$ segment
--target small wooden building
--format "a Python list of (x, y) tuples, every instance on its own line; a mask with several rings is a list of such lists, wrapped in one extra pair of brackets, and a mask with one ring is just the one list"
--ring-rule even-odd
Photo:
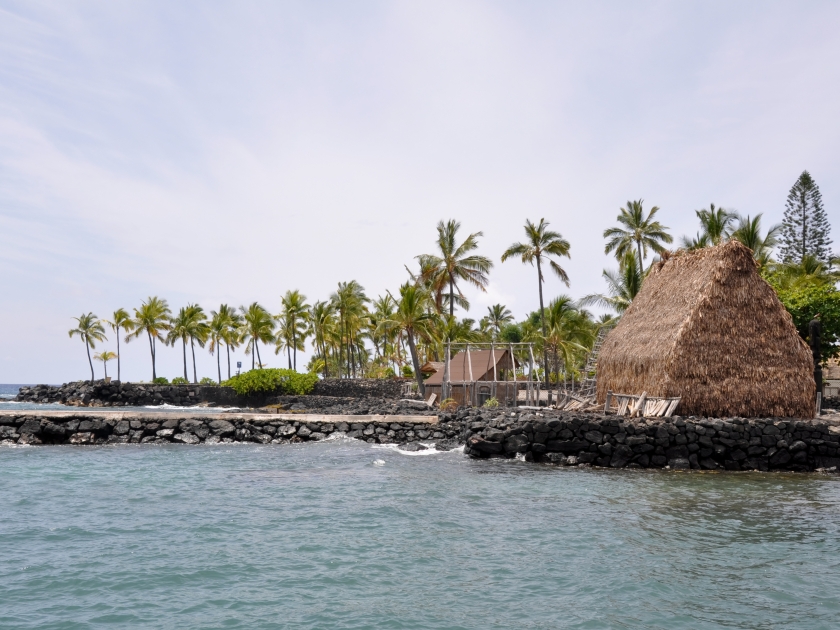
[[(491, 398), (496, 398), (501, 405), (515, 404), (517, 391), (517, 382), (503, 380), (503, 370), (505, 375), (513, 374), (514, 362), (508, 349), (496, 349), (462, 350), (450, 359), (449, 377), (450, 395), (459, 405), (481, 406)], [(445, 369), (439, 369), (424, 382), (427, 397), (434, 392), (439, 402), (445, 397), (442, 392), (445, 375)]]
[(682, 397), (676, 414), (715, 417), (813, 417), (815, 412), (815, 386), (811, 351), (796, 331), (791, 317), (767, 282), (761, 278), (750, 249), (735, 241), (693, 252), (681, 251), (654, 264), (639, 293), (602, 345), (597, 366), (597, 400), (603, 405), (608, 390), (617, 393), (663, 397)]

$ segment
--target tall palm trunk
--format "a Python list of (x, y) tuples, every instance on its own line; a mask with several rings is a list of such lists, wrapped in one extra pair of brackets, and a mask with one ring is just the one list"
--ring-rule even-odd
[(259, 348), (257, 340), (255, 338), (255, 344), (257, 357), (257, 361), (259, 364), (261, 370), (262, 368), (262, 363), (261, 358), (259, 352)]
[(454, 317), (454, 282), (450, 272), (449, 285), (449, 295), (450, 301), (449, 305), (450, 317)]
[(153, 377), (153, 382), (156, 378), (155, 359), (155, 350), (152, 336), (150, 331), (147, 330), (147, 334), (149, 339), (151, 356), (152, 361)]
[(412, 329), (407, 329), (407, 335), (415, 376), (421, 396), (425, 399), (425, 388), (420, 368), (416, 345), (414, 339)]
[(293, 352), (294, 356), (293, 367), (296, 372), (296, 351), (297, 353), (296, 344), (296, 332), (294, 328), (293, 329)]
[(108, 378), (107, 371), (107, 361), (103, 361), (104, 375), (106, 380)]
[(86, 347), (87, 355), (89, 362), (91, 373), (91, 383), (93, 383), (95, 379), (94, 371), (90, 353), (89, 341), (87, 337), (83, 337)]
[(642, 253), (641, 240), (637, 240), (637, 244), (638, 258), (640, 269), (643, 267), (642, 258)]
[(291, 349), (287, 344), (287, 353), (288, 369), (291, 370), (292, 368), (292, 364)]
[(231, 377), (231, 373), (230, 352), (230, 346), (226, 342), (227, 365), (228, 379), (232, 378)]
[(252, 370), (255, 369), (256, 353), (256, 340), (252, 338)]
[(197, 383), (197, 375), (195, 355), (194, 346), (194, 341), (193, 337), (190, 337), (191, 345), (192, 360), (194, 373), (194, 383)]
[(221, 378), (220, 357), (220, 348), (218, 347), (219, 343), (218, 341), (217, 343), (216, 353), (217, 359), (218, 381), (218, 382), (221, 386)]
[[(548, 371), (547, 353), (546, 344), (547, 330), (546, 328), (545, 317), (542, 284), (541, 261), (541, 257), (539, 254), (536, 258), (537, 262), (538, 276), (540, 311), (541, 322), (543, 341), (543, 363), (544, 373)], [(529, 377), (533, 380), (533, 374)]]
[(118, 325), (116, 329), (117, 341), (117, 347), (118, 353), (117, 351), (118, 371), (118, 381), (121, 381), (121, 373), (120, 354), (121, 356), (120, 347), (120, 341), (119, 337), (120, 333), (120, 328)]
[(188, 381), (187, 363), (186, 358), (186, 338), (182, 338), (183, 362), (183, 367), (184, 381)]

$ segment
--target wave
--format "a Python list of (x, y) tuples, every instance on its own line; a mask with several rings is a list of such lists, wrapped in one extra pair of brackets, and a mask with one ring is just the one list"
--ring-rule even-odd
[(426, 446), (426, 450), (412, 451), (406, 451), (399, 449), (397, 444), (378, 444), (372, 445), (372, 448), (377, 449), (384, 449), (392, 451), (404, 456), (421, 456), (438, 455), (455, 452), (463, 453), (464, 448), (463, 446), (457, 447), (449, 451), (439, 451), (434, 448), (434, 443), (421, 442), (422, 446)]

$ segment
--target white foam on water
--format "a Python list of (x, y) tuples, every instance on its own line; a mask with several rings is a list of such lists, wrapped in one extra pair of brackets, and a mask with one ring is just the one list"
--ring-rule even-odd
[[(397, 444), (376, 444), (372, 445), (372, 448), (377, 449), (384, 449), (395, 452), (401, 455), (410, 456), (420, 456), (437, 455), (448, 452), (446, 451), (437, 451), (434, 447), (434, 443), (420, 443), (427, 447), (425, 450), (415, 451), (406, 451), (399, 449)], [(460, 451), (464, 451), (462, 447)]]
[(376, 466), (385, 466), (386, 463), (385, 460), (378, 459), (373, 461), (373, 465)]

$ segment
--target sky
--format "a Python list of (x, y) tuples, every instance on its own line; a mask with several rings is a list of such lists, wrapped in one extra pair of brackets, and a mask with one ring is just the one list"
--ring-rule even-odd
[[(695, 210), (714, 204), (746, 214), (764, 213), (764, 226), (781, 221), (787, 192), (806, 168), (818, 183), (840, 250), (840, 115), (840, 2), (434, 2), (17, 2), (0, 0), (0, 326), (0, 383), (56, 383), (90, 377), (83, 343), (67, 333), (82, 312), (106, 318), (117, 308), (133, 309), (151, 294), (165, 298), (174, 309), (194, 301), (206, 309), (257, 302), (278, 313), (283, 292), (299, 288), (310, 300), (327, 299), (339, 281), (356, 279), (371, 297), (398, 290), (418, 254), (432, 253), (439, 219), (458, 219), (463, 234), (482, 231), (479, 252), (495, 260), (487, 292), (467, 291), (476, 321), (490, 304), (505, 303), (519, 319), (538, 307), (536, 269), (499, 258), (508, 245), (523, 239), (523, 222), (544, 218), (571, 243), (571, 258), (561, 260), (572, 284), (547, 276), (546, 297), (604, 292), (602, 270), (617, 264), (604, 250), (603, 234), (628, 200), (643, 199), (676, 238), (698, 232)], [(123, 380), (149, 380), (151, 365), (147, 343), (135, 341), (121, 348)], [(166, 347), (158, 352), (158, 373), (171, 378), (182, 373), (180, 349)], [(215, 357), (198, 352), (198, 376), (216, 376)], [(285, 359), (269, 351), (261, 355), (270, 366), (285, 367)], [(97, 350), (117, 348), (113, 333)]]

